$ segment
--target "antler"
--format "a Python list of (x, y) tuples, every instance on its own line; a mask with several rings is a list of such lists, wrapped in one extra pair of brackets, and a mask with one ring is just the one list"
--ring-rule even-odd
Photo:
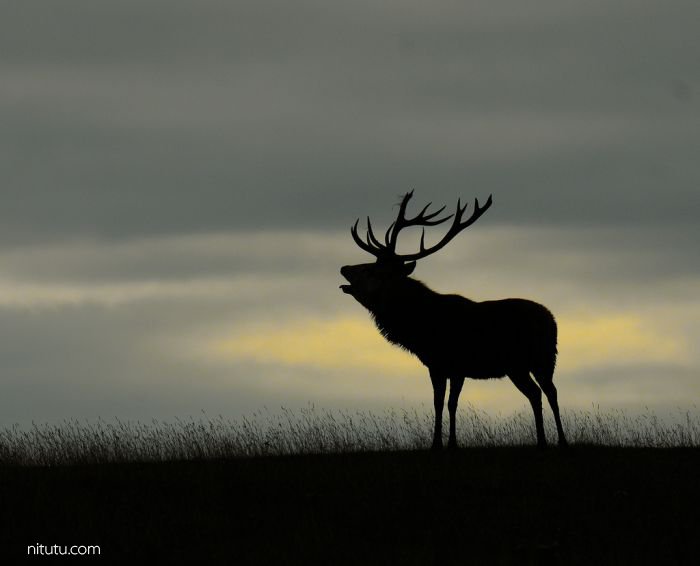
[[(478, 199), (475, 199), (474, 210), (471, 215), (465, 222), (461, 220), (469, 204), (461, 205), (461, 200), (458, 198), (457, 209), (455, 213), (440, 219), (435, 219), (445, 208), (445, 206), (434, 212), (426, 214), (432, 202), (427, 205), (414, 218), (405, 218), (407, 205), (413, 194), (413, 189), (403, 197), (396, 220), (389, 227), (386, 232), (383, 245), (374, 235), (369, 217), (367, 217), (367, 226), (366, 241), (362, 240), (357, 233), (359, 218), (351, 229), (352, 237), (360, 248), (378, 258), (394, 258), (403, 261), (412, 261), (424, 258), (440, 250), (460, 232), (475, 222), (492, 205), (492, 194), (482, 208), (479, 206)], [(413, 254), (396, 254), (396, 247), (398, 235), (401, 230), (410, 226), (423, 226), (420, 244), (420, 251)], [(453, 223), (448, 231), (436, 245), (426, 248), (424, 242), (425, 226), (434, 226), (442, 223), (453, 217)]]

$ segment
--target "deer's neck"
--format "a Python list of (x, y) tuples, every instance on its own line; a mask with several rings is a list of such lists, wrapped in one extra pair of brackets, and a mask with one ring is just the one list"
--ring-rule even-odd
[(430, 332), (431, 313), (435, 313), (436, 305), (442, 295), (432, 290), (418, 280), (407, 278), (398, 285), (387, 291), (378, 303), (369, 309), (378, 328), (383, 336), (390, 341), (416, 353), (416, 349), (424, 332)]

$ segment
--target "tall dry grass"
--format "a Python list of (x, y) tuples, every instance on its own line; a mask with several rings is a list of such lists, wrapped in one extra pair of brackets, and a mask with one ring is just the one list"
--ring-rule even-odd
[[(0, 464), (44, 466), (70, 464), (210, 459), (321, 453), (372, 451), (421, 450), (431, 446), (433, 422), (432, 412), (426, 409), (388, 410), (383, 413), (318, 409), (312, 405), (297, 411), (282, 408), (278, 413), (265, 410), (238, 419), (201, 417), (167, 422), (154, 420), (149, 423), (137, 421), (89, 421), (67, 420), (57, 425), (35, 424), (28, 429), (15, 426), (0, 430)], [(604, 411), (594, 407), (591, 411), (565, 411), (562, 418), (571, 444), (619, 447), (700, 447), (700, 415), (697, 410), (682, 412), (664, 420), (648, 410), (640, 414), (631, 414), (621, 410)], [(534, 422), (529, 408), (508, 416), (494, 416), (467, 404), (459, 411), (458, 441), (464, 447), (520, 446), (534, 444)], [(557, 438), (552, 422), (547, 422), (547, 435), (550, 440)]]

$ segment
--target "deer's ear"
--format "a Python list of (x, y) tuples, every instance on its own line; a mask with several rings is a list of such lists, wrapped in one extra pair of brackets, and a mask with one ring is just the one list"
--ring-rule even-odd
[(417, 262), (414, 261), (403, 264), (403, 275), (408, 276), (413, 272), (416, 266), (416, 263)]

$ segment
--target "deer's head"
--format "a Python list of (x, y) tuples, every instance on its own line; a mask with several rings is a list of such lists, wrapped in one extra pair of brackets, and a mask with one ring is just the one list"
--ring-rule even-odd
[[(434, 253), (441, 249), (460, 232), (475, 222), (492, 205), (492, 196), (481, 208), (476, 198), (473, 212), (467, 220), (462, 219), (468, 205), (462, 206), (459, 199), (455, 213), (436, 219), (444, 210), (445, 206), (434, 212), (428, 213), (429, 203), (413, 218), (406, 218), (406, 208), (413, 195), (412, 191), (403, 196), (397, 217), (387, 230), (382, 243), (374, 234), (369, 217), (367, 219), (366, 239), (362, 240), (358, 235), (359, 217), (351, 229), (352, 236), (358, 247), (376, 257), (376, 262), (342, 267), (340, 271), (350, 284), (340, 286), (342, 291), (353, 296), (359, 302), (370, 309), (383, 300), (387, 293), (396, 288), (396, 284), (411, 274), (416, 266), (416, 261)], [(420, 251), (412, 254), (400, 254), (396, 252), (397, 239), (401, 230), (410, 226), (422, 226), (423, 230), (420, 242)], [(438, 243), (430, 247), (425, 247), (425, 227), (441, 224), (453, 217), (452, 226)]]

